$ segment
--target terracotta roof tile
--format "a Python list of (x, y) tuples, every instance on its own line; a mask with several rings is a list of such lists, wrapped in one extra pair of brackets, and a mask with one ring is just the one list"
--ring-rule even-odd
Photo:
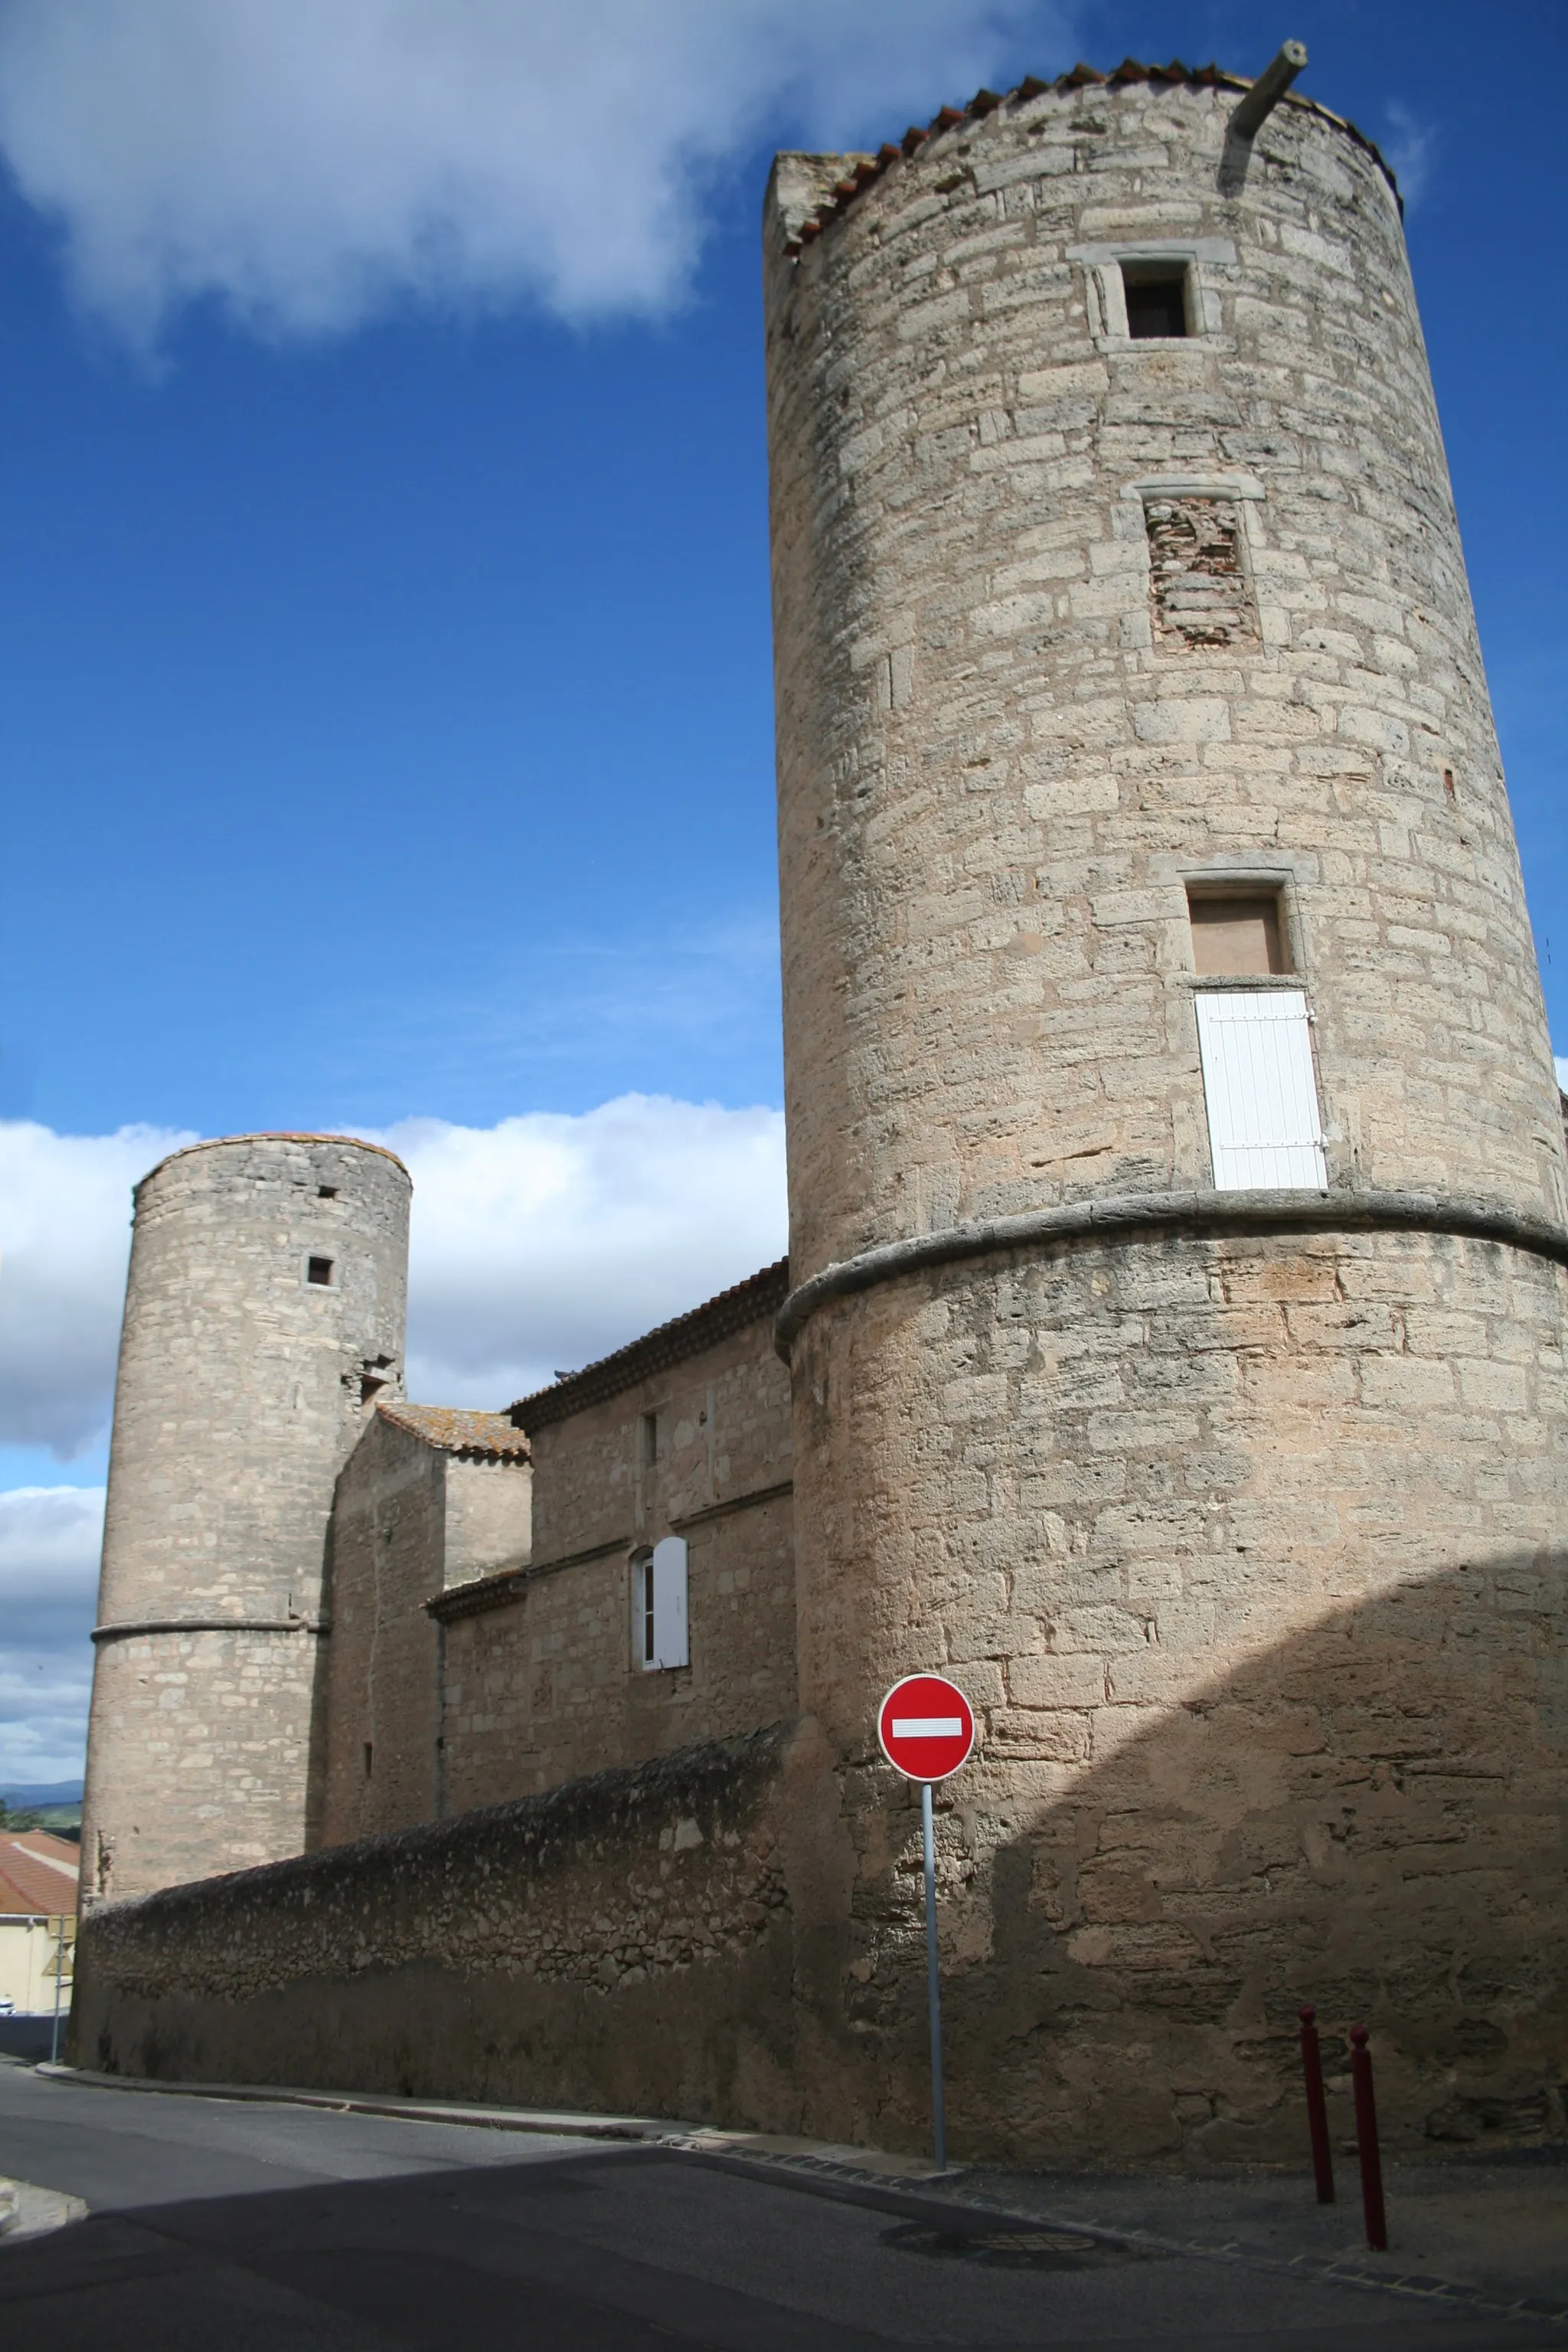
[(76, 1911), (80, 1854), (73, 1843), (39, 1832), (0, 1832), (0, 1910), (53, 1916)]
[(483, 1459), (527, 1462), (530, 1452), (527, 1440), (509, 1414), (380, 1401), (375, 1408), (382, 1418), (416, 1435), (438, 1450)]
[(637, 1385), (643, 1380), (692, 1356), (732, 1332), (776, 1313), (789, 1289), (787, 1257), (613, 1353), (510, 1407), (510, 1420), (520, 1428), (531, 1431), (552, 1424)]
[[(1107, 74), (1081, 62), (1051, 82), (1026, 76), (1016, 88), (1002, 95), (983, 89), (963, 107), (943, 106), (926, 127), (910, 126), (900, 145), (884, 144), (875, 156), (845, 156), (845, 163), (853, 161), (854, 175), (837, 182), (830, 201), (819, 206), (787, 241), (785, 250), (794, 256), (818, 236), (872, 183), (895, 163), (911, 157), (929, 142), (965, 121), (982, 119), (1007, 104), (1029, 101), (1052, 90), (1066, 92), (1090, 86), (1104, 87), (1150, 83), (1232, 89), (1241, 94), (1252, 87), (1252, 79), (1218, 68), (1215, 63), (1191, 69), (1179, 58), (1163, 66), (1129, 58)], [(1373, 156), (1398, 196), (1395, 176), (1373, 142), (1352, 124), (1315, 100), (1291, 90), (1287, 101), (1313, 112), (1339, 127)]]

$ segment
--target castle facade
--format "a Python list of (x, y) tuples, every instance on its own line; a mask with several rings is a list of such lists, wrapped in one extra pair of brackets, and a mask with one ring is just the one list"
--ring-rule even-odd
[[(1374, 2025), (1396, 2135), (1531, 2137), (1565, 2128), (1563, 1537), (1568, 1172), (1540, 982), (1393, 180), (1352, 127), (1290, 89), (1290, 56), (1261, 81), (1136, 65), (978, 96), (872, 156), (781, 156), (764, 213), (790, 1212), (788, 1263), (501, 1415), (404, 1405), (391, 1324), (394, 1178), (364, 1156), (355, 1313), (303, 1326), (267, 1286), (247, 1212), (186, 1206), (211, 1266), (256, 1270), (239, 1320), (188, 1347), (164, 1315), (194, 1313), (191, 1250), (136, 1236), (116, 1431), (87, 1829), (111, 1850), (89, 1937), (79, 2030), (128, 2065), (151, 2038), (242, 2071), (289, 2019), (292, 2061), (490, 2095), (594, 2095), (839, 2137), (918, 2144), (925, 2105), (911, 1806), (876, 1750), (877, 1699), (900, 1674), (939, 1667), (970, 1693), (984, 1736), (941, 1815), (954, 2139), (977, 2153), (1143, 2159), (1285, 2148), (1295, 2005)], [(217, 1413), (168, 1401), (181, 1381), (247, 1396), (264, 1373), (270, 1402), (243, 1440), (280, 1535), (255, 1591)], [(349, 1143), (251, 1139), (176, 1157), (142, 1189), (151, 1203), (229, 1164), (277, 1187)], [(456, 1877), (487, 1887), (488, 1943), (391, 1925), (394, 1884), (432, 1906)], [(278, 1613), (279, 1580), (316, 1625), (312, 1691), (267, 1682), (307, 1637), (208, 1628), (225, 1607)], [(352, 1992), (321, 1918), (384, 1905), (379, 1992)], [(420, 2058), (386, 2021), (397, 1982), (452, 2021)], [(310, 1210), (266, 1263), (308, 1293)], [(687, 2019), (686, 2068), (642, 2053), (652, 2015)], [(286, 1359), (310, 1346), (321, 1375), (288, 1423)], [(523, 2025), (473, 1987), (526, 1978)], [(224, 1643), (264, 1643), (237, 1696)], [(266, 1861), (217, 1890), (155, 1888)]]

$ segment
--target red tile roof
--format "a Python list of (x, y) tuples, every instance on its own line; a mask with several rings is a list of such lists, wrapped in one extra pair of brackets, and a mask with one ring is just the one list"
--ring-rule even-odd
[(79, 1870), (79, 1849), (70, 1842), (54, 1837), (44, 1832), (0, 1832), (0, 1913), (49, 1916), (75, 1913)]
[[(1002, 95), (982, 88), (964, 108), (942, 107), (925, 128), (910, 125), (899, 144), (885, 143), (875, 155), (846, 156), (854, 173), (835, 184), (831, 200), (805, 220), (797, 233), (787, 240), (785, 250), (795, 256), (832, 224), (865, 188), (894, 164), (915, 154), (927, 142), (964, 121), (983, 119), (1006, 103), (1032, 100), (1049, 90), (1067, 92), (1089, 86), (1113, 87), (1142, 83), (1228, 89), (1243, 93), (1253, 86), (1251, 79), (1228, 72), (1213, 64), (1192, 69), (1178, 58), (1163, 67), (1129, 58), (1107, 74), (1080, 62), (1051, 82), (1027, 76), (1016, 88)], [(1315, 100), (1290, 90), (1281, 102), (1307, 109), (1339, 127), (1373, 156), (1398, 197), (1396, 177), (1373, 142), (1351, 123)]]
[(527, 1440), (509, 1414), (379, 1401), (376, 1409), (381, 1418), (416, 1435), (436, 1448), (465, 1457), (524, 1463), (531, 1457)]
[(510, 1419), (520, 1428), (531, 1431), (562, 1421), (586, 1407), (605, 1401), (754, 1322), (776, 1314), (790, 1288), (786, 1257), (620, 1349), (510, 1407)]

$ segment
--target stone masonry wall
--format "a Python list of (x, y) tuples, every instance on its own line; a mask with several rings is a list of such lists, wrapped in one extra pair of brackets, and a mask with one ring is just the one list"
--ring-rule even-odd
[[(443, 1748), (447, 1812), (545, 1789), (584, 1774), (752, 1728), (793, 1713), (796, 1703), (789, 1375), (773, 1348), (771, 1323), (760, 1320), (645, 1382), (534, 1433), (533, 1566), (494, 1595), (500, 1605), (447, 1616), (444, 1628)], [(636, 1550), (674, 1531), (689, 1542), (689, 1667), (648, 1673), (633, 1658), (631, 1562)], [(658, 1431), (650, 1451), (644, 1421), (651, 1414)]]
[(327, 1719), (325, 1783), (320, 1842), (331, 1846), (434, 1819), (437, 1809), (437, 1638), (423, 1604), (443, 1582), (447, 1456), (412, 1433), (376, 1416), (338, 1482), (331, 1528), (331, 1633), (327, 1648)]
[[(802, 1584), (802, 1676), (845, 1769), (845, 1818), (858, 1857), (847, 1966), (866, 2027), (898, 2014), (904, 1979), (879, 1958), (908, 1853), (892, 1841), (872, 1729), (877, 1695), (899, 1673), (937, 1665), (967, 1690), (985, 1725), (983, 1758), (942, 1793), (954, 2132), (978, 2130), (988, 2100), (1012, 2143), (1131, 2159), (1300, 2152), (1290, 2027), (1303, 2000), (1342, 2026), (1364, 2011), (1405, 2140), (1563, 2126), (1552, 2087), (1568, 2075), (1568, 1627), (1563, 1268), (1489, 1244), (1373, 1234), (1223, 1242), (1172, 1234), (1129, 1249), (1088, 1244), (932, 1270), (819, 1312), (796, 1344), (797, 1373), (816, 1420), (811, 1485), (797, 1495), (802, 1557), (857, 1565)], [(866, 2033), (864, 2075), (844, 2074), (846, 2113), (874, 2096), (877, 2036)]]
[[(437, 1819), (445, 1810), (446, 1765), (440, 1737), (442, 1634), (426, 1605), (436, 1595), (528, 1559), (531, 1473), (521, 1441), (501, 1419), (395, 1406), (377, 1414), (338, 1479), (331, 1522), (331, 1630), (329, 1643), (325, 1786), (321, 1843), (343, 1843)], [(487, 1434), (468, 1425), (492, 1418), (520, 1450), (516, 1456), (478, 1458), (456, 1441)]]
[(168, 1158), (138, 1186), (111, 1441), (84, 1816), (84, 1901), (126, 1895), (302, 1850), (313, 1832), (321, 1739), (321, 1637), (325, 1538), (335, 1479), (380, 1394), (401, 1393), (410, 1180), (391, 1153), (340, 1137), (258, 1136), (199, 1145)]
[(792, 1947), (784, 1889), (787, 1847), (809, 1834), (810, 1786), (795, 1796), (788, 1736), (775, 1731), (674, 1757), (440, 1824), (104, 1909), (89, 1923), (79, 1958), (71, 2045), (76, 2063), (138, 2074), (211, 2081), (264, 2081), (704, 2117), (755, 2113), (785, 2121), (799, 2110), (792, 2075)]
[[(1376, 160), (1324, 116), (1288, 100), (1266, 123), (1240, 190), (1220, 184), (1230, 91), (1140, 84), (1050, 91), (953, 124), (889, 168), (795, 259), (784, 240), (855, 159), (781, 157), (765, 228), (792, 1277), (881, 1241), (1058, 1202), (1210, 1181), (1184, 883), (1240, 874), (1279, 886), (1310, 1001), (1332, 1183), (1465, 1192), (1562, 1221), (1565, 1196), (1552, 1062), (1519, 866), (1398, 212)], [(1258, 624), (1211, 645), (1156, 625), (1149, 535), (1155, 510), (1199, 496), (1239, 520)], [(1190, 255), (1197, 333), (1135, 341), (1105, 309), (1117, 247)]]

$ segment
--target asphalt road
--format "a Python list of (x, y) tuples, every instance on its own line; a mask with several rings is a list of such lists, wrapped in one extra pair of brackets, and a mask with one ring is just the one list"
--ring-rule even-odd
[(1198, 2256), (1150, 2254), (1082, 2233), (1009, 2230), (924, 2189), (778, 2176), (724, 2158), (298, 2108), (130, 2093), (43, 2079), (18, 2063), (0, 2062), (0, 2170), (87, 2200), (88, 2220), (33, 2242), (0, 2244), (0, 2333), (57, 2352), (395, 2352), (395, 2347), (492, 2352), (669, 2352), (685, 2345), (746, 2352), (919, 2352), (921, 2347), (1215, 2348), (1219, 2352), (1476, 2352), (1568, 2345), (1568, 2332), (1514, 2320), (1444, 2315), (1409, 2298)]

